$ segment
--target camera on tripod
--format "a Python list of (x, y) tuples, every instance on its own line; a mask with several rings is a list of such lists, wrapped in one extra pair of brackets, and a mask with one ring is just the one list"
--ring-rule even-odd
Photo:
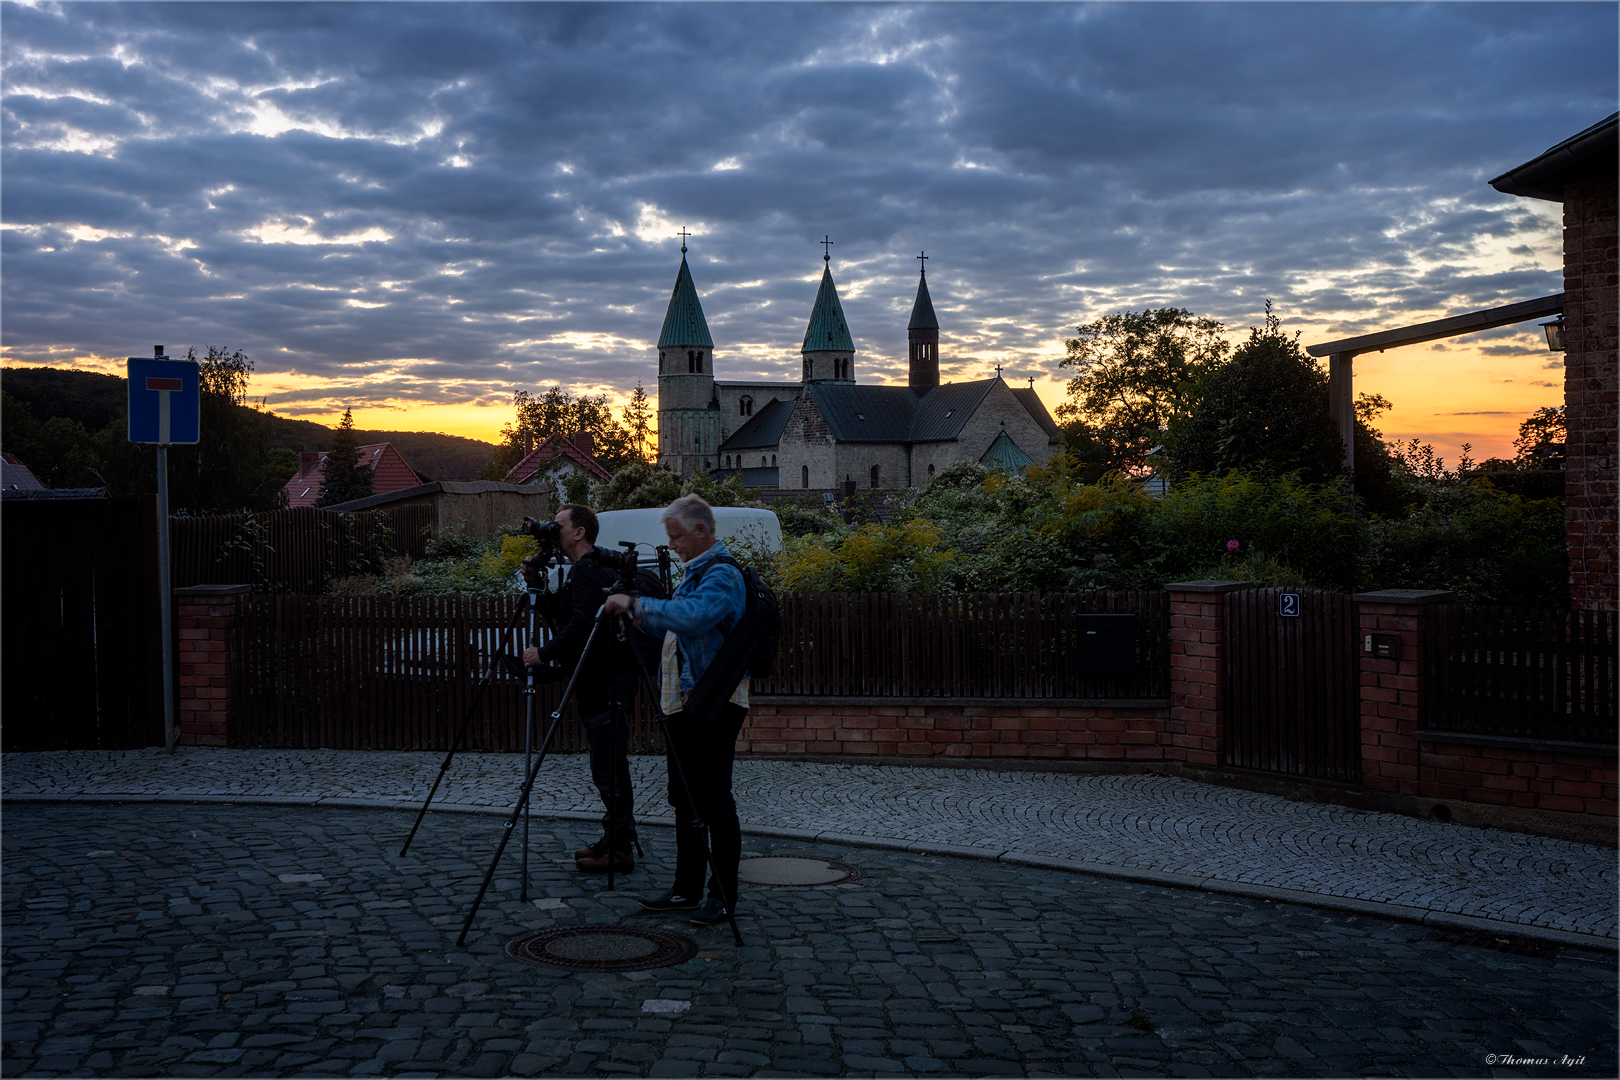
[(561, 526), (555, 521), (541, 521), (525, 516), (519, 530), (520, 534), (534, 538), (542, 553), (553, 551), (560, 547), (561, 537)]

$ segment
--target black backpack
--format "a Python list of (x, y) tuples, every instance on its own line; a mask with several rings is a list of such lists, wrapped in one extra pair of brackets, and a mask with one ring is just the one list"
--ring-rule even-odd
[(720, 555), (695, 572), (696, 583), (709, 566), (723, 564), (739, 569), (744, 581), (747, 605), (744, 613), (729, 630), (722, 629), (725, 640), (715, 658), (698, 681), (686, 702), (685, 711), (697, 715), (710, 715), (732, 695), (745, 674), (752, 678), (765, 678), (774, 673), (779, 644), (781, 615), (780, 603), (775, 593), (754, 568), (741, 566), (732, 556)]

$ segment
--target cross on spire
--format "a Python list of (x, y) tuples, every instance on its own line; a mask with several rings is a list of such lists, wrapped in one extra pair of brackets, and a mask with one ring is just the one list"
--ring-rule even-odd
[(830, 262), (830, 247), (833, 243), (824, 233), (824, 239), (822, 242), (824, 245), (824, 262)]
[(682, 245), (681, 250), (684, 255), (687, 251), (686, 238), (691, 235), (683, 226), (683, 227), (679, 234), (682, 240)]
[(998, 380), (1001, 379), (1002, 367), (998, 362), (995, 366), (996, 376)]
[(928, 257), (924, 251), (915, 258), (918, 258), (920, 262), (920, 273), (925, 277), (926, 269), (926, 265), (925, 261)]

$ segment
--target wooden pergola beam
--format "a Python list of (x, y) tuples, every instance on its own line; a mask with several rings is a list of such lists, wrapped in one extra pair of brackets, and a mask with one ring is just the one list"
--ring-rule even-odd
[(1330, 361), (1330, 410), (1344, 443), (1344, 462), (1346, 470), (1354, 475), (1354, 423), (1353, 358), (1358, 354), (1437, 340), (1562, 313), (1566, 294), (1559, 293), (1536, 299), (1415, 325), (1306, 347), (1308, 355), (1317, 357), (1328, 356)]

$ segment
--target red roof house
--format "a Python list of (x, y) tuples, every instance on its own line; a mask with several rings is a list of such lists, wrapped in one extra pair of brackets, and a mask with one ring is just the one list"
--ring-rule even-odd
[(530, 483), (539, 472), (546, 471), (549, 476), (559, 479), (573, 472), (583, 472), (600, 481), (610, 481), (613, 475), (593, 457), (592, 451), (594, 447), (593, 436), (588, 432), (581, 432), (569, 439), (557, 434), (548, 436), (522, 458), (507, 474), (506, 482), (520, 485)]
[[(390, 443), (360, 445), (357, 465), (373, 469), (373, 494), (384, 494), (424, 483)], [(284, 488), (289, 508), (315, 505), (322, 494), (326, 452), (301, 452), (299, 470)]]
[(14, 455), (8, 452), (0, 453), (0, 486), (7, 490), (45, 490), (44, 486), (35, 476), (27, 466)]

